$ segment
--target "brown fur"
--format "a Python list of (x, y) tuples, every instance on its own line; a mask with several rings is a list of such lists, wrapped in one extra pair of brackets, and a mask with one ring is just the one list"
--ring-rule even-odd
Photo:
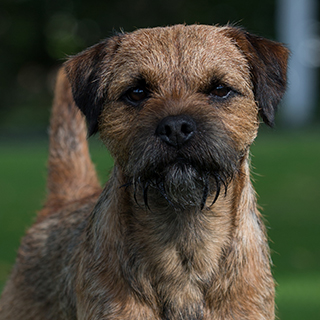
[[(0, 320), (33, 319), (152, 319), (165, 320), (200, 319), (229, 320), (240, 319), (257, 320), (274, 319), (274, 283), (270, 269), (269, 252), (264, 225), (256, 206), (256, 196), (250, 180), (249, 148), (258, 133), (259, 115), (269, 125), (273, 125), (275, 109), (285, 90), (288, 51), (281, 45), (232, 27), (190, 26), (178, 25), (171, 27), (138, 30), (130, 34), (119, 34), (71, 58), (65, 66), (72, 89), (73, 97), (64, 70), (59, 73), (51, 124), (48, 188), (48, 200), (36, 223), (27, 233), (19, 250), (17, 261), (0, 301)], [(87, 119), (90, 134), (97, 132), (115, 159), (114, 169), (105, 188), (101, 191), (88, 152), (83, 118), (76, 110), (73, 98)], [(168, 142), (168, 120), (173, 127), (179, 121), (188, 127), (187, 134), (191, 131), (191, 138), (182, 143), (174, 138)], [(148, 96), (134, 102), (131, 95), (132, 88), (144, 89)], [(220, 84), (231, 89), (230, 94), (220, 97), (215, 94)]]

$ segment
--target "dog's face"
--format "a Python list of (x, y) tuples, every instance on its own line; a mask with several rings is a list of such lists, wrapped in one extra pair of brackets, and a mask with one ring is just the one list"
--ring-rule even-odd
[(240, 169), (240, 165), (257, 133), (260, 115), (267, 124), (272, 125), (275, 109), (285, 89), (286, 75), (287, 50), (279, 44), (256, 37), (232, 27), (192, 26), (179, 25), (171, 27), (138, 30), (130, 34), (120, 34), (97, 45), (70, 59), (66, 65), (76, 103), (87, 117), (90, 134), (99, 131), (101, 137), (129, 182), (142, 187), (146, 204), (148, 200), (147, 191), (156, 189), (170, 203), (178, 207), (194, 206), (203, 208), (208, 195), (217, 198), (221, 186), (225, 186)]

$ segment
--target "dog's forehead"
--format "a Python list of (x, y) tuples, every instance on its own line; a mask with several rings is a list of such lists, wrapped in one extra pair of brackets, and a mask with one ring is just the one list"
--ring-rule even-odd
[[(224, 60), (231, 62), (235, 58), (244, 58), (241, 54), (230, 38), (224, 35), (223, 30), (225, 29), (220, 27), (195, 25), (189, 26), (179, 25), (171, 27), (147, 29), (141, 29), (125, 36), (121, 45), (121, 49), (141, 61), (150, 62), (165, 62), (166, 67), (171, 63), (176, 67), (177, 64), (184, 62), (188, 64), (195, 63), (199, 63), (202, 65), (208, 61), (210, 64)], [(154, 59), (147, 59), (151, 57)]]
[(140, 29), (132, 33), (123, 35), (121, 42), (117, 50), (116, 65), (113, 69), (117, 69), (115, 72), (121, 76), (121, 82), (125, 83), (125, 78), (130, 79), (143, 76), (148, 81), (163, 85), (170, 80), (175, 79), (180, 79), (192, 86), (192, 83), (208, 82), (213, 78), (227, 78), (230, 84), (236, 84), (240, 82), (244, 84), (250, 82), (249, 69), (247, 60), (232, 40), (232, 39), (224, 34), (224, 28), (220, 27), (197, 25), (188, 26), (182, 25), (178, 25), (171, 27), (144, 29)]

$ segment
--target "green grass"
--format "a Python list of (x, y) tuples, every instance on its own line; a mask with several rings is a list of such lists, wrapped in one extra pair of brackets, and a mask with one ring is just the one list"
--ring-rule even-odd
[(272, 249), (272, 258), (274, 263), (273, 272), (278, 283), (277, 294), (278, 315), (281, 320), (309, 319), (320, 319), (320, 211), (319, 207), (320, 187), (320, 129), (304, 132), (281, 132), (268, 130), (259, 136), (255, 144), (252, 148), (252, 162), (255, 174), (253, 176), (259, 197), (258, 202), (263, 208), (263, 212), (267, 222), (270, 245)]
[[(267, 130), (260, 135), (252, 148), (252, 163), (254, 170), (255, 185), (267, 224), (274, 265), (273, 272), (278, 283), (277, 294), (278, 315), (281, 320), (299, 320), (303, 319), (314, 320), (320, 319), (320, 213), (319, 205), (320, 189), (320, 129), (306, 131), (288, 132)], [(47, 146), (46, 142), (12, 143), (1, 142), (0, 147), (0, 259), (0, 291), (14, 261), (21, 237), (25, 231), (32, 223), (36, 211), (40, 209), (45, 195), (45, 189)], [(110, 169), (111, 159), (104, 147), (94, 141), (91, 154), (104, 182)]]

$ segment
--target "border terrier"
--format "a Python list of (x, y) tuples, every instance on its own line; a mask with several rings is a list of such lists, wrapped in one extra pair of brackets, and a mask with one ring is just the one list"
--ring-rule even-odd
[[(176, 25), (170, 27), (142, 29), (129, 33), (120, 33), (70, 58), (59, 72), (51, 121), (47, 200), (36, 221), (22, 241), (15, 266), (4, 290), (0, 304), (0, 320), (86, 319), (219, 320), (253, 320), (274, 319), (274, 283), (270, 268), (269, 249), (264, 225), (256, 204), (256, 196), (250, 178), (249, 148), (256, 136), (261, 118), (268, 125), (273, 126), (275, 110), (285, 90), (288, 50), (281, 44), (259, 37), (233, 26)], [(114, 167), (107, 185), (101, 190), (88, 150), (87, 127), (89, 136), (98, 132), (114, 159)]]

